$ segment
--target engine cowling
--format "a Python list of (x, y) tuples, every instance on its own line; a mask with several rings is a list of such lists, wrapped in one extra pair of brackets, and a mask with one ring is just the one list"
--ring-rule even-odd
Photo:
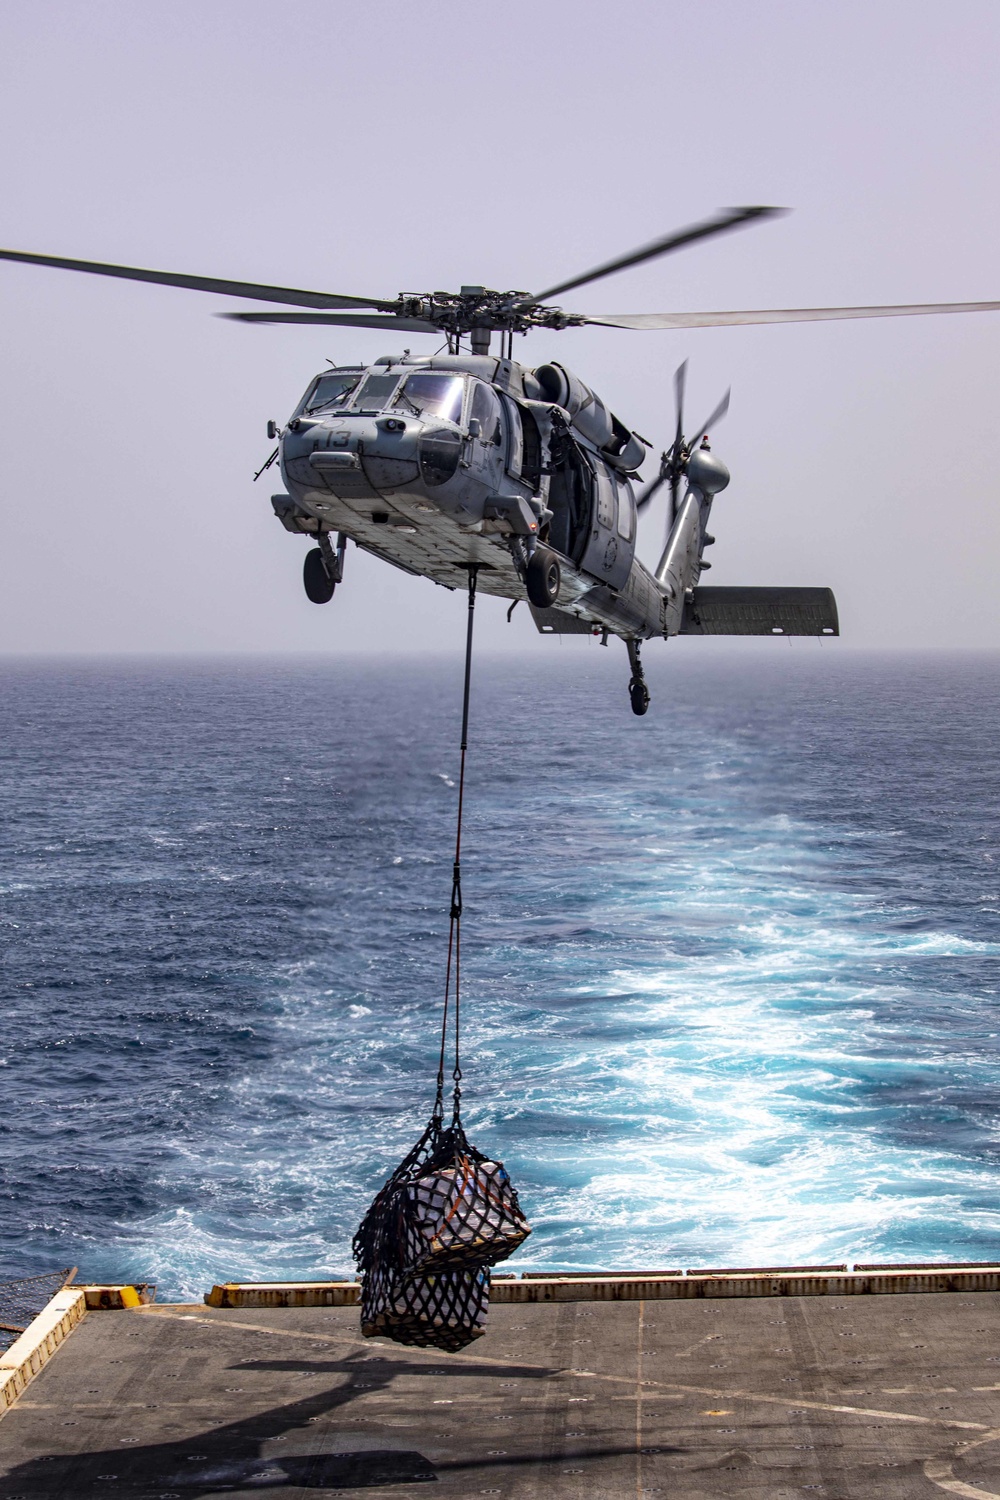
[(607, 408), (598, 396), (567, 368), (555, 362), (538, 366), (533, 373), (544, 399), (564, 409), (570, 417), (572, 425), (579, 433), (597, 446), (611, 464), (625, 472), (632, 472), (640, 466), (646, 456), (644, 446)]

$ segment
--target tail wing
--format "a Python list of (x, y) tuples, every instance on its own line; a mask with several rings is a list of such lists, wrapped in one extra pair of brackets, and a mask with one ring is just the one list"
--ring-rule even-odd
[(685, 604), (679, 633), (690, 635), (771, 635), (832, 636), (840, 635), (836, 602), (832, 590), (821, 588), (695, 587), (692, 599)]

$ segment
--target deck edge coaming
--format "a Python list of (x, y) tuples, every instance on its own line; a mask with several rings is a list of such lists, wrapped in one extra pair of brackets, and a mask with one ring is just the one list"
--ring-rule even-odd
[(11, 1346), (0, 1354), (0, 1417), (12, 1407), (18, 1398), (86, 1314), (86, 1296), (83, 1287), (71, 1286), (58, 1291)]
[[(960, 1263), (929, 1268), (818, 1272), (812, 1268), (774, 1273), (710, 1273), (698, 1272), (631, 1275), (627, 1273), (595, 1273), (591, 1276), (532, 1273), (521, 1278), (510, 1275), (496, 1278), (491, 1285), (491, 1301), (496, 1305), (578, 1301), (680, 1300), (804, 1296), (859, 1296), (909, 1293), (1000, 1292), (1000, 1264), (988, 1267)], [(318, 1281), (231, 1283), (216, 1284), (204, 1298), (205, 1305), (219, 1309), (249, 1308), (346, 1307), (360, 1303), (360, 1282)]]

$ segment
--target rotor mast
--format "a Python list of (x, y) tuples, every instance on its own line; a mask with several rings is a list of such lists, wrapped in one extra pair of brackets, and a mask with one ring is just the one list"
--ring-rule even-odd
[[(488, 355), (492, 336), (492, 323), (485, 321), (473, 323), (469, 331), (472, 355)], [(462, 285), (460, 296), (464, 299), (473, 299), (477, 300), (485, 296), (486, 288), (482, 286), (472, 286)]]

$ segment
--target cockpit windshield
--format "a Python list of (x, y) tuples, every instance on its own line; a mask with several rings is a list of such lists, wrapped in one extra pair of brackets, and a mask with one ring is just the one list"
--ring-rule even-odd
[(464, 379), (458, 375), (428, 372), (410, 374), (393, 403), (396, 408), (401, 407), (418, 415), (437, 417), (457, 424), (461, 417), (464, 389)]
[(344, 405), (346, 396), (357, 386), (363, 372), (356, 369), (335, 371), (320, 376), (306, 401), (304, 410), (309, 413)]

